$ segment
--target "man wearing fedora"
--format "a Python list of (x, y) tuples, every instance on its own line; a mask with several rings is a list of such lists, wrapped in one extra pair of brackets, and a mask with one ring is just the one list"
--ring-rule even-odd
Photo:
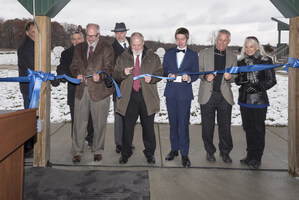
[[(130, 29), (127, 29), (125, 23), (121, 22), (120, 23), (116, 23), (114, 30), (110, 30), (115, 33), (115, 39), (112, 45), (114, 52), (114, 64), (115, 64), (118, 57), (120, 55), (129, 47), (130, 42), (130, 38), (126, 37), (127, 31)], [(116, 101), (117, 95), (116, 97), (116, 92), (113, 93), (114, 113), (114, 136), (116, 148), (115, 151), (118, 153), (120, 153), (122, 145), (123, 125), (122, 118), (119, 114), (115, 112), (116, 106)], [(131, 147), (134, 148), (134, 146)]]

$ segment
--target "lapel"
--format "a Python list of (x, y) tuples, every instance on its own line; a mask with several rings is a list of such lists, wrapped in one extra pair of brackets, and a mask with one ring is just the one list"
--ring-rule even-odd
[(176, 67), (176, 70), (178, 70), (178, 64), (177, 59), (177, 55), (176, 51), (177, 47), (175, 47), (172, 53), (172, 55), (174, 59), (173, 60), (175, 61), (175, 65), (172, 65)]
[(87, 68), (87, 62), (88, 64), (87, 57), (87, 50), (88, 46), (87, 42), (84, 42), (84, 44), (82, 48), (82, 58), (84, 59), (82, 59), (84, 63), (84, 67)]
[(215, 65), (214, 61), (215, 59), (214, 54), (214, 50), (215, 46), (213, 46), (213, 47), (209, 49), (209, 54), (210, 60), (209, 58), (210, 64), (207, 66), (209, 67), (208, 71), (214, 71), (215, 68), (214, 63)]
[(183, 69), (185, 68), (186, 64), (189, 60), (190, 52), (190, 50), (187, 46), (185, 54), (182, 61), (181, 65), (179, 69), (179, 71), (185, 71)]
[(226, 61), (225, 68), (227, 68), (231, 67), (230, 64), (231, 66), (230, 57), (230, 52), (229, 54), (228, 50), (226, 50)]

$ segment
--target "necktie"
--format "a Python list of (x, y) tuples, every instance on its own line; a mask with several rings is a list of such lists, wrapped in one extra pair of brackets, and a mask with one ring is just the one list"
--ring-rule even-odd
[(124, 45), (124, 49), (127, 49), (126, 43), (122, 44)]
[(90, 58), (92, 56), (93, 52), (93, 46), (90, 46), (89, 57), (87, 58)]
[[(139, 75), (140, 75), (140, 68), (139, 55), (137, 55), (135, 65), (135, 71), (134, 75), (135, 77)], [(134, 80), (133, 85), (133, 89), (137, 92), (139, 91), (140, 85), (140, 79), (136, 80)]]
[(176, 51), (177, 53), (181, 52), (185, 53), (185, 49), (182, 50), (178, 49)]

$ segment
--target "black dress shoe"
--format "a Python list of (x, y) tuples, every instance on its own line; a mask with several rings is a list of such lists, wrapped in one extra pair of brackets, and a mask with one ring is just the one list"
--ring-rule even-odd
[(119, 160), (119, 163), (122, 164), (126, 164), (128, 160), (128, 157), (121, 156)]
[(100, 154), (94, 154), (94, 161), (97, 162), (101, 160), (102, 159), (102, 155)]
[(150, 164), (155, 164), (155, 159), (154, 155), (149, 156), (147, 158), (147, 162)]
[(116, 153), (120, 153), (121, 151), (122, 146), (118, 144), (118, 146), (117, 144), (115, 149)]
[(259, 160), (253, 159), (249, 161), (248, 164), (248, 168), (253, 169), (258, 169), (260, 167), (261, 163), (261, 161)]
[(213, 155), (215, 154), (211, 154), (207, 153), (206, 156), (206, 160), (210, 162), (215, 162), (216, 160), (215, 156)]
[(134, 151), (135, 147), (132, 143), (131, 148), (132, 151), (133, 149)]
[(241, 162), (239, 163), (243, 164), (248, 165), (248, 164), (251, 159), (249, 156), (247, 156), (239, 161)]
[(73, 156), (73, 159), (72, 160), (74, 164), (76, 164), (80, 163), (81, 159), (81, 155), (77, 155)]
[(191, 166), (191, 163), (188, 157), (189, 156), (182, 156), (182, 163), (183, 167), (186, 167), (187, 168)]
[(169, 161), (173, 160), (175, 156), (178, 156), (178, 150), (171, 150), (169, 154), (165, 157), (165, 160)]
[(231, 157), (227, 154), (225, 154), (221, 152), (220, 151), (220, 156), (225, 163), (231, 163), (232, 161)]

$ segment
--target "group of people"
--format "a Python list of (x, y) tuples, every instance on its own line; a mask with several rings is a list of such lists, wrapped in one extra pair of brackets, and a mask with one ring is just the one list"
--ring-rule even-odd
[[(100, 27), (96, 24), (88, 24), (86, 30), (85, 41), (82, 33), (77, 31), (71, 35), (71, 41), (73, 45), (62, 53), (60, 64), (57, 68), (57, 74), (65, 74), (81, 80), (81, 84), (75, 85), (68, 83), (68, 103), (70, 107), (72, 119), (72, 154), (74, 163), (80, 163), (85, 143), (87, 139), (95, 161), (100, 161), (104, 150), (104, 146), (107, 116), (109, 111), (110, 95), (113, 95), (115, 126), (115, 151), (121, 154), (119, 164), (125, 164), (132, 155), (135, 148), (133, 144), (134, 129), (138, 116), (140, 118), (144, 148), (143, 152), (148, 163), (154, 164), (156, 144), (154, 125), (155, 113), (160, 111), (160, 102), (156, 83), (162, 80), (156, 76), (168, 77), (164, 93), (169, 118), (171, 151), (166, 155), (165, 160), (171, 161), (181, 153), (182, 167), (191, 167), (191, 162), (188, 156), (190, 147), (189, 126), (191, 102), (194, 98), (191, 83), (200, 78), (198, 101), (200, 105), (202, 122), (202, 137), (206, 154), (206, 161), (215, 162), (216, 147), (213, 143), (215, 123), (215, 117), (217, 118), (220, 156), (225, 163), (232, 163), (230, 153), (233, 147), (231, 132), (231, 113), (234, 102), (231, 87), (232, 82), (240, 85), (238, 102), (241, 112), (243, 127), (246, 134), (247, 154), (240, 162), (253, 169), (259, 168), (265, 145), (265, 120), (269, 102), (266, 91), (276, 84), (275, 73), (273, 69), (235, 74), (225, 73), (210, 73), (214, 71), (221, 70), (234, 66), (245, 66), (259, 64), (272, 64), (271, 58), (267, 56), (262, 46), (256, 37), (246, 37), (239, 59), (226, 48), (232, 39), (229, 31), (224, 29), (219, 30), (213, 47), (202, 50), (198, 53), (188, 48), (189, 31), (182, 27), (177, 29), (174, 35), (176, 46), (167, 50), (161, 63), (160, 58), (150, 49), (146, 48), (143, 35), (135, 31), (130, 38), (126, 36), (128, 30), (123, 22), (116, 24), (114, 29), (115, 39), (112, 45), (104, 41), (100, 34)], [(119, 85), (122, 97), (117, 98), (111, 83), (111, 78), (104, 73), (110, 74)], [(25, 41), (34, 40), (27, 29)], [(25, 106), (27, 101), (26, 92), (21, 86)], [(61, 80), (54, 80), (51, 85), (57, 86)], [(19, 58), (19, 69), (23, 69), (24, 67)], [(20, 70), (20, 75), (25, 76), (24, 70)], [(208, 72), (199, 76), (198, 72)], [(133, 78), (140, 75), (144, 75), (137, 79)], [(99, 70), (106, 72), (98, 74)], [(155, 76), (148, 76), (143, 74), (150, 74)]]

